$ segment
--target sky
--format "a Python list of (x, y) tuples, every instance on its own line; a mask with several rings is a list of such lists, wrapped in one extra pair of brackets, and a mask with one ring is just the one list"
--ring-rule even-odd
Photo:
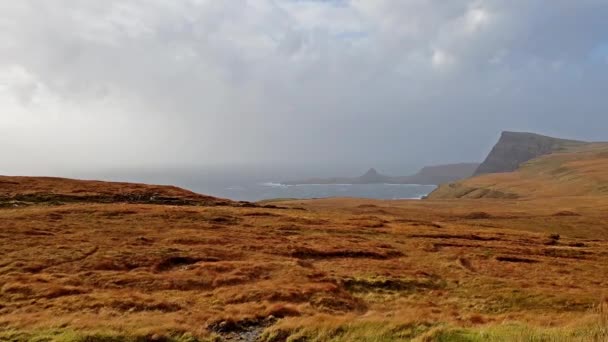
[(0, 174), (39, 174), (53, 170), (184, 165), (298, 164), (341, 165), (422, 165), (482, 160), (503, 130), (518, 130), (586, 140), (608, 140), (608, 0), (449, 0), (52, 0), (0, 1)]

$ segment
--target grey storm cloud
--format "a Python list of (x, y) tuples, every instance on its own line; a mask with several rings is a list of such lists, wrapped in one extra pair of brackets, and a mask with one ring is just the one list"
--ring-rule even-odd
[(316, 162), (333, 163), (358, 161), (372, 164), (399, 160), (422, 164), (479, 160), (501, 130), (528, 130), (574, 138), (608, 140), (608, 97), (604, 94), (608, 78), (608, 3), (604, 0), (537, 0), (521, 1), (499, 0), (344, 0), (340, 1), (272, 0), (53, 0), (19, 0), (0, 3), (0, 172), (26, 172), (28, 168), (55, 165), (142, 165), (148, 163)]

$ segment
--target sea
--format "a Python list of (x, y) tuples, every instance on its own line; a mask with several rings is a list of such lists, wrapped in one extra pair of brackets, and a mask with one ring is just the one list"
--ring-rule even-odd
[(231, 167), (199, 168), (155, 168), (147, 167), (136, 169), (116, 169), (93, 172), (60, 173), (56, 176), (84, 179), (97, 179), (111, 181), (139, 182), (153, 184), (176, 185), (203, 194), (240, 201), (257, 201), (282, 198), (306, 199), (336, 197), (350, 197), (380, 199), (420, 199), (433, 191), (437, 187), (430, 185), (404, 184), (306, 184), (286, 185), (282, 183), (290, 180), (332, 176), (336, 174), (345, 174), (337, 171), (314, 169), (308, 171), (301, 168), (276, 168), (272, 169), (264, 168)]
[(201, 189), (202, 192), (206, 192), (218, 196), (238, 200), (257, 201), (266, 199), (287, 198), (307, 199), (316, 198), (341, 197), (374, 198), (372, 199), (421, 199), (436, 188), (434, 186), (411, 184), (307, 184), (285, 185), (280, 183), (270, 182), (255, 183), (232, 185), (218, 189)]

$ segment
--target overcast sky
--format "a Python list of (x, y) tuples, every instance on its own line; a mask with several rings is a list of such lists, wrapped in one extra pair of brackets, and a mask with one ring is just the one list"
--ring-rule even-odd
[(0, 2), (0, 173), (30, 174), (63, 167), (91, 167), (272, 162), (390, 164), (401, 163), (414, 165), (481, 160), (502, 130), (525, 130), (571, 138), (608, 141), (608, 0), (334, 0), (21, 0)]

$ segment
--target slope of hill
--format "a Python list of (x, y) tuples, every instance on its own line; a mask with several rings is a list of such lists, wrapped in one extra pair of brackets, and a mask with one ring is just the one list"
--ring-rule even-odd
[(501, 134), (500, 139), (491, 151), (484, 162), (479, 167), (474, 174), (477, 175), (490, 173), (507, 172), (514, 171), (523, 163), (535, 158), (554, 152), (566, 149), (570, 147), (583, 145), (586, 142), (571, 140), (559, 139), (532, 133), (516, 132), (510, 132), (506, 131)]
[(570, 146), (560, 152), (555, 152), (529, 161), (513, 172), (485, 174), (458, 182), (442, 185), (427, 197), (433, 199), (460, 198), (506, 198), (571, 196), (594, 195), (608, 195), (608, 143), (590, 143), (582, 145)]
[(285, 182), (286, 185), (309, 184), (375, 184), (382, 183), (405, 184), (436, 185), (447, 182), (466, 178), (472, 176), (479, 165), (478, 163), (461, 163), (457, 164), (449, 164), (423, 167), (420, 171), (413, 175), (407, 176), (389, 176), (378, 173), (374, 168), (369, 169), (366, 173), (361, 176), (352, 178), (346, 177), (322, 178), (316, 178), (298, 181), (293, 181)]
[(198, 194), (190, 191), (173, 186), (165, 186), (118, 182), (111, 182), (80, 180), (51, 177), (20, 177), (0, 176), (0, 206), (17, 206), (30, 203), (53, 202), (88, 202), (111, 203), (122, 202), (160, 204), (195, 204), (210, 205), (227, 204), (231, 201)]

